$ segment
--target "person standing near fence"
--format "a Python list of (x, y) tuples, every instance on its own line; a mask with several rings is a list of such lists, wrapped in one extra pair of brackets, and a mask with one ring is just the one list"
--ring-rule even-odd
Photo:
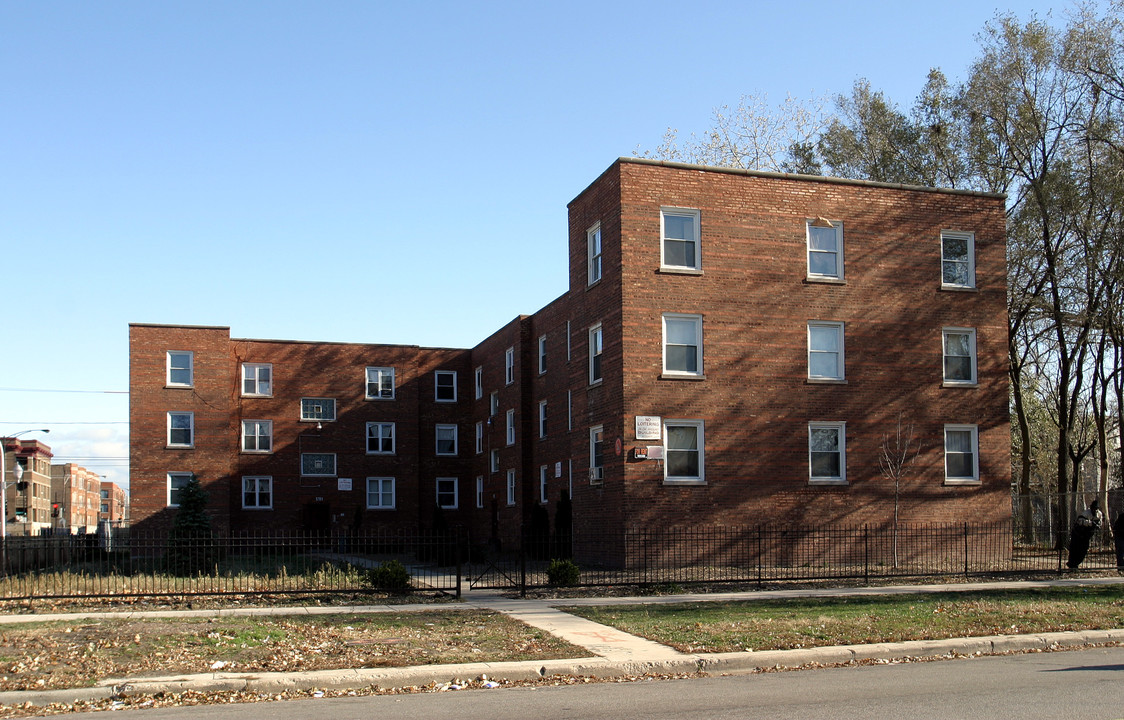
[(1099, 529), (1103, 521), (1103, 516), (1099, 508), (1099, 500), (1094, 500), (1085, 511), (1080, 514), (1076, 520), (1071, 536), (1067, 566), (1072, 569), (1078, 568), (1086, 556), (1092, 537)]

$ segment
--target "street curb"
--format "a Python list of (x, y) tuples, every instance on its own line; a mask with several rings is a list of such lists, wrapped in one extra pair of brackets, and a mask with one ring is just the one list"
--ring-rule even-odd
[(270, 693), (319, 689), (403, 688), (445, 683), (455, 679), (470, 680), (485, 676), (492, 680), (525, 681), (551, 677), (582, 677), (611, 678), (657, 673), (695, 673), (725, 674), (878, 661), (930, 658), (944, 658), (1071, 649), (1124, 642), (1124, 629), (995, 636), (781, 650), (688, 655), (644, 662), (623, 662), (594, 657), (536, 662), (510, 662), (453, 664), (396, 668), (347, 669), (293, 673), (212, 673), (137, 679), (108, 679), (94, 687), (41, 691), (0, 691), (0, 705), (67, 703), (102, 700), (113, 697), (185, 692), (253, 692)]

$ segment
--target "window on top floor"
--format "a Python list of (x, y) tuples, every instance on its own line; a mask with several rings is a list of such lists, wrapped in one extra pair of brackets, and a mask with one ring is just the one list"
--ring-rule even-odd
[(701, 270), (700, 235), (700, 212), (694, 209), (664, 208), (661, 212), (661, 267), (668, 269), (691, 270)]
[(587, 231), (587, 285), (591, 285), (599, 281), (602, 277), (602, 252), (601, 229), (599, 222)]
[(844, 244), (843, 223), (839, 221), (830, 221), (822, 218), (807, 221), (807, 275), (810, 280), (844, 280)]
[(366, 367), (366, 399), (395, 399), (395, 372), (393, 367)]
[(438, 402), (455, 402), (457, 398), (457, 394), (456, 381), (457, 375), (456, 371), (448, 371), (440, 370), (435, 372), (435, 400)]
[(514, 347), (509, 347), (505, 352), (505, 385), (511, 385), (514, 381), (514, 368), (515, 362)]
[(272, 396), (272, 364), (250, 363), (243, 363), (242, 368), (242, 395), (249, 396), (267, 397)]
[(193, 351), (168, 351), (166, 358), (166, 386), (171, 387), (193, 387)]
[(947, 230), (941, 232), (942, 276), (942, 286), (950, 288), (970, 289), (975, 287), (974, 246), (974, 233)]

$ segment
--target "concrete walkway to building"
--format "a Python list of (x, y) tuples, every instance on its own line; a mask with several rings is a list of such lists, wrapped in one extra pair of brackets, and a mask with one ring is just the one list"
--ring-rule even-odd
[(762, 669), (812, 667), (868, 660), (887, 661), (905, 658), (962, 656), (1083, 647), (1124, 641), (1124, 629), (998, 636), (770, 651), (750, 651), (708, 654), (689, 654), (559, 610), (558, 606), (599, 606), (902, 594), (1123, 584), (1123, 576), (1055, 580), (776, 590), (702, 594), (689, 593), (663, 596), (524, 599), (475, 590), (465, 592), (462, 603), (435, 606), (431, 604), (129, 612), (107, 612), (0, 616), (0, 624), (86, 619), (395, 613), (477, 608), (496, 611), (550, 633), (590, 652), (586, 657), (538, 662), (507, 662), (354, 669), (290, 673), (209, 673), (160, 677), (108, 679), (95, 687), (63, 690), (0, 692), (0, 705), (95, 700), (119, 695), (195, 691), (277, 692), (286, 690), (421, 686), (482, 677), (520, 681), (552, 676), (622, 677), (650, 673), (675, 674), (702, 672), (714, 674), (749, 672)]

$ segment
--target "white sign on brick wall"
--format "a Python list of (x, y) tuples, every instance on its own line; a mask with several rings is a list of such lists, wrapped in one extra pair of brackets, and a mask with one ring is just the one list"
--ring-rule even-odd
[(635, 419), (636, 431), (635, 435), (637, 440), (658, 440), (662, 439), (661, 417), (657, 416), (641, 416), (637, 415)]

